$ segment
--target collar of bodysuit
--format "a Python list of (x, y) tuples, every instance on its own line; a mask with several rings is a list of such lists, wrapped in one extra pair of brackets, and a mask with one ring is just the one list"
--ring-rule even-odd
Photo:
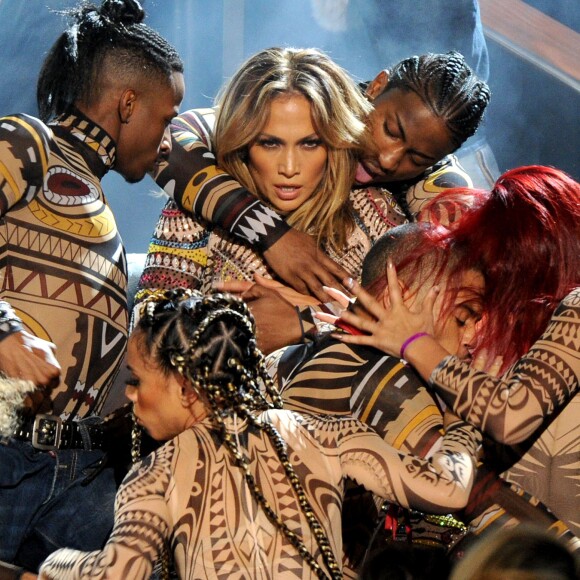
[(74, 112), (63, 116), (57, 119), (54, 124), (66, 129), (72, 135), (93, 150), (108, 170), (113, 168), (116, 156), (116, 146), (114, 141), (108, 133), (98, 125), (85, 116), (80, 111), (76, 110)]

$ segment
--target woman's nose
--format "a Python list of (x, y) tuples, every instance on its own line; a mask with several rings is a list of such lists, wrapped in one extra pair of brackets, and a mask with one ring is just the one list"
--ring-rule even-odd
[(300, 172), (299, 163), (296, 154), (292, 151), (287, 151), (282, 153), (282, 157), (279, 164), (278, 172), (283, 175), (287, 177), (292, 177)]

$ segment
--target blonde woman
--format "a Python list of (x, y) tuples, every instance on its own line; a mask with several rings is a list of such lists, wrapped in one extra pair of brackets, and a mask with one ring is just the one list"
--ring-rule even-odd
[[(381, 201), (380, 207), (368, 203), (367, 193), (350, 192), (357, 166), (359, 148), (367, 139), (366, 122), (372, 106), (346, 72), (327, 56), (315, 49), (272, 48), (259, 52), (244, 63), (219, 96), (217, 109), (187, 111), (174, 120), (172, 131), (177, 145), (169, 166), (161, 167), (161, 173), (187, 166), (186, 157), (198, 147), (209, 148), (215, 155), (219, 169), (206, 167), (188, 177), (191, 195), (197, 195), (196, 185), (212, 180), (227, 189), (240, 185), (255, 194), (257, 206), (261, 201), (273, 211), (264, 213), (253, 222), (256, 232), (284, 216), (288, 224), (314, 237), (320, 246), (353, 275), (359, 274), (363, 258), (373, 241), (392, 226), (407, 220), (394, 202)], [(144, 289), (184, 286), (208, 291), (216, 280), (252, 280), (255, 273), (275, 277), (262, 258), (258, 236), (246, 231), (247, 243), (241, 243), (232, 236), (217, 231), (179, 211), (173, 202), (169, 202), (162, 212), (153, 237), (140, 285)], [(228, 174), (239, 183), (233, 186)], [(201, 199), (198, 203), (206, 205), (209, 200)]]

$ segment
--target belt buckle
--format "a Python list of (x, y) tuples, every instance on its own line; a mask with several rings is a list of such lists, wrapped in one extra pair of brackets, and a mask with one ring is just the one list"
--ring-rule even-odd
[(62, 423), (62, 419), (57, 416), (45, 414), (39, 414), (35, 416), (31, 442), (33, 447), (40, 450), (58, 450), (61, 442)]

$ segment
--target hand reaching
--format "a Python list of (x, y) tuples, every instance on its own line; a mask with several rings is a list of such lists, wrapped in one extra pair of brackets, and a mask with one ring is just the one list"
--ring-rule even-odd
[[(256, 276), (257, 283), (242, 281), (222, 282), (216, 285), (216, 289), (236, 294), (246, 302), (255, 319), (257, 330), (256, 336), (259, 348), (265, 355), (287, 345), (300, 342), (302, 335), (302, 327), (296, 309), (293, 304), (282, 295), (277, 287), (278, 283)], [(295, 292), (280, 284), (283, 292), (288, 290), (293, 293), (295, 298), (299, 295)]]
[[(351, 284), (349, 289), (356, 298), (356, 304), (363, 307), (370, 316), (370, 319), (354, 312), (350, 309), (343, 312), (340, 317), (344, 322), (361, 330), (364, 335), (336, 334), (337, 338), (346, 343), (367, 345), (372, 346), (394, 356), (400, 356), (401, 347), (409, 337), (421, 332), (425, 332), (432, 335), (434, 326), (433, 315), (433, 307), (437, 294), (437, 289), (432, 289), (427, 295), (422, 304), (411, 310), (405, 305), (394, 266), (389, 263), (387, 270), (389, 300), (386, 307), (381, 304), (354, 281), (345, 281), (345, 285)], [(337, 318), (319, 312), (316, 317), (322, 321), (334, 323)], [(345, 294), (332, 290), (327, 291), (337, 300)]]
[(309, 294), (316, 297), (320, 302), (327, 302), (329, 298), (322, 286), (341, 287), (341, 280), (349, 276), (347, 272), (318, 248), (314, 239), (310, 236), (291, 228), (280, 239), (264, 252), (264, 258), (277, 275), (301, 294)]

